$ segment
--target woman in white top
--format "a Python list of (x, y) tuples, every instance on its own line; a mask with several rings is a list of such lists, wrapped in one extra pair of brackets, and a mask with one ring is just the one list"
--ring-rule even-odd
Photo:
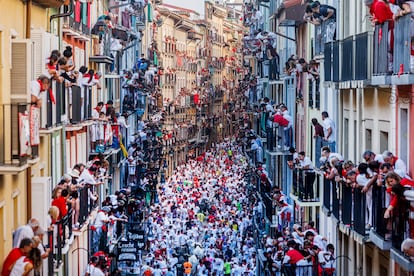
[(17, 260), (13, 267), (11, 271), (10, 276), (20, 276), (33, 275), (32, 271), (39, 271), (40, 268), (42, 263), (41, 254), (39, 249), (37, 248), (33, 248), (29, 253), (28, 257), (24, 256), (23, 256)]

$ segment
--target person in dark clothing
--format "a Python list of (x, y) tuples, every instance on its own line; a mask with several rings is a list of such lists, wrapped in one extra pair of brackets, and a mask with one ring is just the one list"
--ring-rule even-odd
[(317, 163), (317, 167), (320, 167), (319, 160), (321, 156), (321, 152), (320, 149), (322, 148), (322, 144), (324, 137), (324, 132), (323, 127), (318, 121), (316, 118), (312, 118), (312, 120), (311, 121), (314, 127), (314, 134), (313, 136), (315, 140), (315, 158)]
[(323, 138), (324, 137), (324, 133), (322, 125), (320, 125), (320, 124), (316, 118), (312, 118), (312, 120), (311, 121), (314, 127), (315, 132), (313, 136), (314, 138), (319, 137)]

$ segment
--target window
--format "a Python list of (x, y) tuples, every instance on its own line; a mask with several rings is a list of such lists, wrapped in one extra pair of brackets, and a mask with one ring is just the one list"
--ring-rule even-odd
[(384, 151), (388, 150), (388, 132), (382, 131), (380, 131), (380, 152), (384, 152)]
[(19, 196), (18, 198), (19, 193), (18, 192), (14, 192), (13, 195), (13, 229), (16, 230), (19, 226)]
[(313, 90), (313, 84), (312, 80), (308, 80), (308, 105), (311, 109), (312, 108), (314, 107)]
[(406, 162), (408, 162), (409, 143), (408, 142), (409, 137), (408, 136), (409, 126), (409, 122), (408, 109), (406, 108), (401, 108), (400, 111), (400, 118), (399, 143), (399, 157)]
[(354, 120), (354, 130), (353, 134), (354, 140), (353, 138), (354, 142), (353, 140), (354, 157), (353, 160), (357, 160), (359, 159), (358, 156), (358, 150), (357, 145), (359, 134), (358, 136), (357, 129), (357, 120)]
[(372, 130), (370, 129), (366, 129), (365, 132), (365, 149), (369, 149), (372, 150)]
[[(345, 160), (347, 160), (349, 159), (349, 155), (348, 151), (349, 147), (349, 143), (348, 139), (349, 135), (349, 120), (350, 119), (346, 118), (344, 120), (344, 125), (343, 134), (344, 140), (343, 147), (342, 152), (343, 150)], [(337, 150), (338, 152), (338, 149)]]
[(316, 109), (320, 109), (320, 79), (318, 78), (315, 82), (315, 107)]

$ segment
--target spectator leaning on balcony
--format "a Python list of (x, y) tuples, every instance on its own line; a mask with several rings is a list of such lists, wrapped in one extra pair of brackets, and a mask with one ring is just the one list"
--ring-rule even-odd
[(52, 201), (52, 206), (56, 206), (59, 210), (59, 215), (58, 220), (61, 220), (68, 212), (67, 200), (69, 197), (69, 191), (66, 189), (65, 189), (61, 191), (61, 193), (60, 197), (57, 198)]
[(42, 101), (40, 97), (41, 97), (41, 93), (48, 90), (50, 85), (50, 80), (47, 76), (43, 75), (42, 75), (38, 77), (38, 79), (31, 82), (30, 91), (31, 89), (31, 104), (35, 106), (40, 108), (41, 106)]
[(25, 238), (21, 240), (21, 241), (18, 248), (14, 247), (10, 252), (6, 258), (3, 263), (3, 267), (1, 273), (2, 276), (9, 276), (17, 260), (21, 258), (21, 257), (28, 256), (29, 252), (34, 248), (32, 248), (33, 242), (31, 238)]
[(393, 171), (398, 174), (401, 178), (410, 178), (407, 174), (407, 168), (405, 162), (396, 156), (395, 156), (389, 151), (384, 151), (382, 155), (383, 157), (384, 162), (391, 164), (392, 168), (393, 166)]
[(29, 220), (28, 224), (21, 226), (18, 228), (16, 230), (13, 234), (13, 248), (16, 248), (24, 238), (28, 238), (32, 239), (34, 236), (35, 231), (39, 228), (39, 222), (37, 219), (33, 218)]
[(365, 220), (366, 225), (366, 229), (370, 229), (372, 225), (372, 189), (373, 185), (377, 180), (377, 176), (375, 173), (374, 175), (370, 175), (368, 170), (368, 166), (366, 163), (362, 163), (358, 165), (358, 170), (359, 174), (356, 178), (356, 183), (355, 187), (359, 187), (362, 188), (362, 193), (366, 193)]
[(379, 40), (383, 39), (387, 39), (388, 43), (388, 66), (387, 70), (392, 73), (393, 63), (393, 56), (394, 34), (394, 27), (393, 12), (391, 11), (389, 1), (385, 0), (365, 0), (365, 4), (370, 8), (370, 12), (372, 16), (372, 25), (382, 25), (386, 22), (388, 22), (388, 33), (384, 34), (380, 32)]
[(320, 23), (327, 22), (326, 31), (326, 38), (325, 42), (329, 42), (335, 40), (336, 40), (336, 10), (334, 7), (327, 5), (323, 4), (321, 5), (319, 1), (316, 1), (311, 4), (311, 8), (313, 13), (313, 17), (319, 19)]
[(321, 115), (322, 115), (324, 134), (323, 144), (324, 146), (328, 146), (330, 148), (331, 152), (335, 152), (336, 150), (336, 126), (334, 121), (330, 118), (329, 117), (328, 112), (324, 111)]
[(414, 239), (408, 238), (404, 240), (401, 245), (401, 251), (408, 256), (409, 256), (411, 261), (414, 261)]

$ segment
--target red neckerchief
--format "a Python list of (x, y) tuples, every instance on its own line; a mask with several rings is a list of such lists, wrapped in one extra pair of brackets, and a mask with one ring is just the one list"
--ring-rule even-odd
[(46, 90), (42, 90), (42, 88), (43, 84), (41, 80), (37, 80), (38, 84), (39, 82), (40, 88), (40, 92), (42, 92)]
[[(50, 99), (53, 104), (56, 104), (55, 98), (51, 87), (48, 90)], [(46, 90), (42, 90), (42, 88), (43, 84), (41, 80), (37, 80), (38, 84), (39, 82), (40, 88), (40, 92), (42, 92)]]

